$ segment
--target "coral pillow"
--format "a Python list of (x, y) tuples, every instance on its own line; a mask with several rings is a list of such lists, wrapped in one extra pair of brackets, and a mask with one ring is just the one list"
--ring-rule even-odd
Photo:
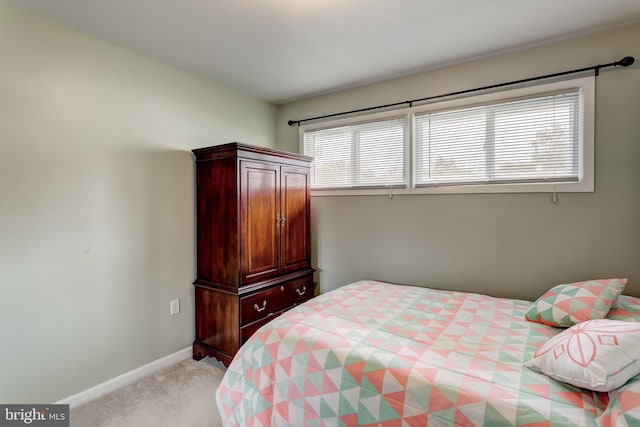
[(640, 373), (640, 323), (603, 319), (595, 319), (578, 324), (551, 338), (537, 350), (532, 359), (527, 361), (524, 365), (559, 381), (595, 391), (606, 392), (616, 389)]
[(594, 280), (558, 285), (552, 288), (533, 303), (526, 315), (528, 320), (553, 326), (566, 327), (588, 320), (604, 318), (623, 290), (627, 282), (627, 278), (622, 279), (610, 279)]

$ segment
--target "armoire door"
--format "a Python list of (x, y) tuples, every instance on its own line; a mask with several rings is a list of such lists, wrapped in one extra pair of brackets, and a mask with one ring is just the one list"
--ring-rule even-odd
[(267, 163), (241, 161), (240, 176), (241, 247), (240, 252), (241, 265), (240, 269), (242, 283), (246, 284), (276, 276), (280, 271), (280, 226), (281, 222), (280, 209), (280, 166)]
[(282, 243), (282, 269), (284, 273), (310, 267), (310, 221), (309, 202), (310, 198), (309, 189), (309, 170), (304, 168), (286, 167), (282, 166), (281, 174), (282, 219), (281, 223)]

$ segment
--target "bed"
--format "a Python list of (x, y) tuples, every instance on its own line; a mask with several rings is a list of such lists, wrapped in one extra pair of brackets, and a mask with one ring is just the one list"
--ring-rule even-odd
[[(633, 377), (624, 385), (610, 392), (591, 391), (554, 380), (523, 365), (545, 343), (563, 329), (529, 321), (525, 317), (532, 303), (528, 301), (490, 297), (485, 295), (389, 284), (375, 281), (360, 281), (321, 295), (285, 313), (260, 329), (245, 343), (228, 368), (215, 397), (224, 423), (229, 426), (509, 426), (567, 425), (588, 426), (640, 426), (640, 376)], [(610, 319), (640, 322), (640, 299), (621, 295), (607, 314)]]

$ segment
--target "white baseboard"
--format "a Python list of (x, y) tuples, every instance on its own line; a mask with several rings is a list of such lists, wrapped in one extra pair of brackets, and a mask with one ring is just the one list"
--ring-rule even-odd
[(83, 391), (58, 401), (54, 404), (68, 404), (73, 408), (105, 395), (113, 391), (179, 362), (192, 356), (192, 347), (188, 347), (151, 362), (125, 373)]

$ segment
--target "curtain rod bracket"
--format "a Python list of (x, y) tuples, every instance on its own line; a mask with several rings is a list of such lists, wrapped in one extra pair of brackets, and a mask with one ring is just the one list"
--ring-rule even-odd
[(631, 65), (635, 62), (635, 58), (631, 56), (626, 56), (620, 60), (609, 63), (545, 75), (481, 87), (443, 94), (422, 98), (365, 108), (303, 119), (297, 120), (289, 120), (287, 125), (292, 126), (296, 123), (299, 127), (303, 122), (357, 113), (384, 108), (393, 107), (408, 104), (411, 108), (415, 102), (421, 102), (451, 96), (491, 89), (511, 85), (524, 83), (544, 79), (594, 70), (595, 76), (599, 76), (601, 68), (613, 67), (618, 66), (627, 67)]

